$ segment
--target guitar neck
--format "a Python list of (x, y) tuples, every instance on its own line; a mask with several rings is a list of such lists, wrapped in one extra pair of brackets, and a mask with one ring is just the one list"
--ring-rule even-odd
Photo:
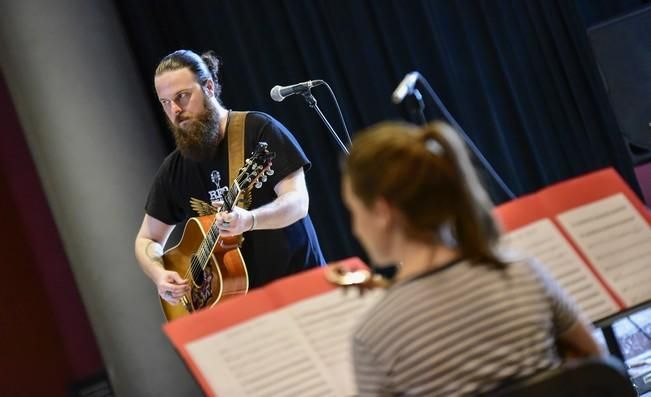
[[(200, 245), (196, 253), (197, 258), (200, 262), (202, 269), (204, 269), (220, 237), (220, 232), (215, 219), (212, 223), (204, 239)], [(235, 181), (224, 197), (224, 203), (220, 209), (220, 212), (230, 212), (238, 201), (241, 194), (241, 189), (238, 182)]]
[(222, 207), (222, 211), (230, 212), (237, 202), (239, 198), (241, 193), (241, 189), (239, 183), (235, 180), (224, 198), (224, 204)]

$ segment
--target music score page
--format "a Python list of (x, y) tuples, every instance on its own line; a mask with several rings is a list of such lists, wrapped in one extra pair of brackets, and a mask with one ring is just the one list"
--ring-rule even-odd
[(629, 306), (643, 302), (651, 298), (651, 227), (623, 194), (616, 194), (559, 214), (557, 218), (559, 222), (599, 273), (612, 290)]
[(564, 290), (574, 299), (581, 310), (592, 322), (619, 311), (618, 306), (603, 287), (581, 258), (574, 250), (550, 219), (545, 218), (505, 234), (502, 242), (506, 247), (536, 257), (540, 262)]
[(381, 298), (382, 291), (373, 291), (360, 298), (355, 290), (345, 293), (341, 290), (335, 290), (263, 315), (223, 331), (196, 340), (186, 346), (192, 359), (203, 374), (206, 380), (219, 397), (240, 396), (353, 396), (355, 392), (351, 353), (352, 332), (367, 310)]

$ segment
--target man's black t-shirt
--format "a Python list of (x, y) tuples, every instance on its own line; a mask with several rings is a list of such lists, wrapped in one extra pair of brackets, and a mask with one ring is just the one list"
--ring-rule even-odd
[[(228, 187), (228, 133), (219, 145), (214, 159), (199, 163), (183, 157), (178, 150), (173, 151), (163, 162), (156, 176), (148, 195), (145, 210), (147, 214), (167, 224), (176, 224), (198, 215), (190, 207), (190, 197), (209, 202), (221, 199), (224, 187)], [(256, 230), (245, 233), (241, 252), (247, 267), (251, 289), (257, 287), (279, 278), (309, 268), (319, 266), (325, 262), (310, 218), (308, 216), (284, 228), (272, 230)], [(246, 117), (245, 130), (245, 157), (249, 156), (259, 141), (267, 142), (269, 151), (277, 153), (272, 165), (274, 172), (260, 189), (253, 189), (251, 209), (259, 207), (272, 201), (277, 197), (273, 187), (280, 181), (301, 167), (306, 171), (310, 168), (311, 164), (292, 134), (280, 123), (267, 114), (259, 112), (249, 112)]]

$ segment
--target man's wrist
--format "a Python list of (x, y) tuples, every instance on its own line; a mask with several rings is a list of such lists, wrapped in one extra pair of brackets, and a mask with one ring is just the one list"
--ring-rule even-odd
[(251, 219), (251, 225), (248, 231), (253, 231), (256, 225), (256, 219), (255, 215), (253, 211), (250, 211)]

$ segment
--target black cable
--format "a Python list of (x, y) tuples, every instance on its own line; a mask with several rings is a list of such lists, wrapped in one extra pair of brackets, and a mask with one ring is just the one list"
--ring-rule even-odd
[(327, 82), (324, 81), (323, 83), (327, 88), (329, 90), (330, 94), (333, 99), (335, 104), (343, 127), (348, 141), (348, 145), (351, 146), (352, 142), (351, 137), (348, 130), (341, 110), (336, 97), (333, 91)]

